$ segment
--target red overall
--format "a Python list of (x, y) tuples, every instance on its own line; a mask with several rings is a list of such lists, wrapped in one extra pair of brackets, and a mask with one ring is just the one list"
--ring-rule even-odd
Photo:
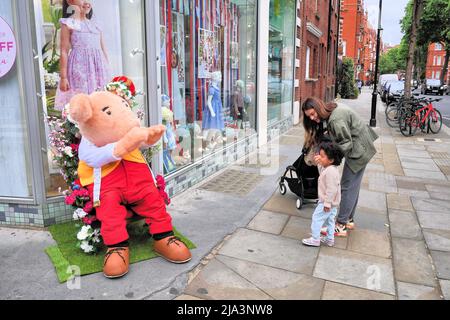
[[(122, 160), (119, 165), (109, 174), (101, 179), (100, 199), (100, 206), (96, 208), (96, 215), (101, 223), (101, 233), (105, 245), (111, 246), (127, 240), (129, 237), (126, 228), (126, 220), (128, 212), (125, 205), (129, 205), (135, 213), (145, 218), (146, 223), (149, 224), (149, 232), (151, 235), (172, 231), (171, 216), (167, 213), (164, 201), (154, 183), (153, 178), (146, 164)], [(93, 183), (87, 186), (92, 198), (93, 192)]]

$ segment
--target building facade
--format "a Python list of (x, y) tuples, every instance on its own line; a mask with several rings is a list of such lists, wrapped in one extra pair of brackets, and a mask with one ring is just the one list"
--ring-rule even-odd
[(310, 96), (314, 96), (322, 99), (327, 102), (333, 100), (335, 96), (336, 66), (338, 33), (339, 1), (335, 0), (304, 0), (298, 2), (297, 13), (297, 35), (296, 44), (297, 48), (296, 65), (296, 88), (294, 114), (294, 119), (297, 120), (295, 110), (300, 107), (304, 100)]
[(368, 18), (368, 13), (365, 9), (364, 4), (364, 0), (341, 0), (341, 21), (342, 27), (340, 33), (340, 46), (339, 50), (340, 56), (352, 58), (354, 62), (355, 72), (355, 79), (362, 80), (364, 84), (373, 81), (373, 77), (375, 65), (376, 49), (376, 39), (377, 37), (375, 29), (371, 25)]
[[(61, 191), (68, 188), (53, 160), (54, 151), (49, 144), (49, 126), (45, 120), (48, 116), (61, 117), (56, 96), (60, 79), (61, 24), (67, 24), (71, 30), (86, 32), (90, 35), (86, 45), (102, 51), (107, 60), (110, 77), (124, 75), (136, 83), (137, 100), (144, 114), (143, 125), (166, 124), (170, 133), (162, 141), (161, 152), (155, 153), (150, 164), (155, 174), (163, 174), (166, 178), (168, 194), (172, 196), (188, 189), (214, 173), (250, 153), (290, 128), (299, 116), (293, 109), (293, 98), (299, 83), (295, 81), (296, 53), (302, 48), (296, 40), (297, 17), (296, 13), (305, 1), (287, 0), (258, 1), (254, 0), (92, 0), (93, 15), (84, 28), (67, 20), (60, 21), (63, 0), (35, 0), (23, 1), (5, 0), (0, 2), (0, 16), (11, 28), (16, 38), (17, 52), (14, 67), (5, 75), (0, 77), (0, 96), (2, 112), (0, 118), (0, 168), (2, 184), (0, 188), (0, 225), (43, 227), (72, 220), (73, 209), (65, 204)], [(317, 47), (316, 70), (318, 78), (324, 79), (321, 61), (327, 61), (322, 53), (327, 51), (327, 15), (320, 14), (320, 23), (316, 23), (323, 34), (320, 40), (310, 39)], [(324, 94), (332, 88), (327, 84), (321, 84), (310, 93)], [(78, 36), (71, 38), (73, 48), (80, 47)], [(104, 41), (104, 47), (96, 42), (100, 33)], [(217, 112), (217, 118), (211, 117), (210, 107)]]
[[(441, 43), (433, 43), (429, 45), (428, 50), (426, 69), (426, 79), (440, 79), (445, 61), (445, 57), (446, 53), (444, 45)], [(450, 84), (450, 70), (447, 70), (447, 73), (444, 79), (445, 84)]]

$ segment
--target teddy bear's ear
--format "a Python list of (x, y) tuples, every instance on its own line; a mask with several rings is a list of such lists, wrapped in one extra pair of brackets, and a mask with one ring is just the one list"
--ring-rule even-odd
[(89, 96), (84, 94), (78, 94), (71, 99), (70, 103), (69, 112), (70, 118), (78, 123), (82, 123), (88, 121), (92, 116), (92, 105)]

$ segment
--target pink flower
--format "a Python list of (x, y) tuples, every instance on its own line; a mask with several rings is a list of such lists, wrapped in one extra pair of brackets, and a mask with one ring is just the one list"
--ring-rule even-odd
[(65, 203), (68, 205), (72, 205), (74, 204), (76, 199), (74, 195), (72, 194), (68, 196), (65, 199)]
[(78, 152), (79, 146), (78, 144), (71, 144), (70, 146), (74, 152)]
[(85, 212), (89, 213), (91, 212), (93, 208), (93, 205), (92, 201), (90, 201), (86, 203), (83, 209)]
[(91, 225), (93, 222), (97, 221), (97, 220), (96, 216), (87, 216), (83, 218), (82, 217), (82, 222), (87, 225)]

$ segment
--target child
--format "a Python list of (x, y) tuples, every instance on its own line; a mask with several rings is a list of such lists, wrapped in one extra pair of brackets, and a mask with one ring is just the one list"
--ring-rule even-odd
[[(329, 246), (334, 246), (334, 237), (335, 219), (341, 196), (340, 177), (338, 167), (342, 161), (343, 155), (337, 145), (332, 142), (321, 142), (319, 147), (320, 151), (318, 155), (316, 155), (315, 160), (319, 168), (320, 174), (318, 182), (318, 190), (319, 202), (313, 214), (311, 227), (312, 231), (312, 237), (302, 240), (303, 245), (318, 247), (321, 242)], [(320, 238), (320, 232), (324, 223), (328, 230), (327, 237)]]
[(60, 21), (61, 25), (61, 37), (60, 82), (56, 92), (55, 103), (55, 109), (62, 110), (74, 95), (79, 93), (90, 94), (104, 87), (110, 80), (108, 56), (101, 29), (92, 18), (93, 14), (92, 6), (88, 0), (63, 0), (63, 17)]

